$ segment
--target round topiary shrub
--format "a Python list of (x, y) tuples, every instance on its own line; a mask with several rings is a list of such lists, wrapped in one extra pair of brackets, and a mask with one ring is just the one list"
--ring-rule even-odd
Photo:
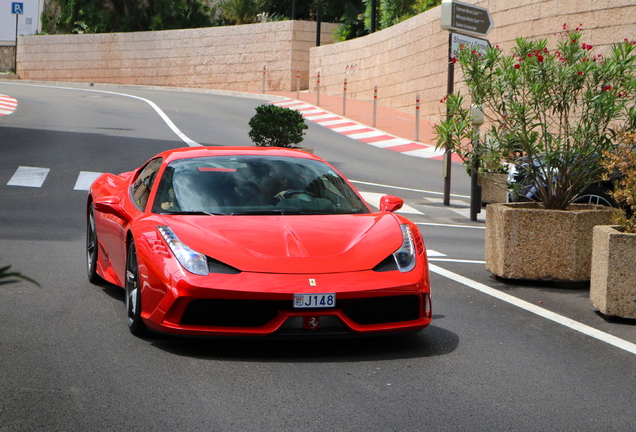
[(303, 140), (304, 130), (308, 128), (301, 113), (298, 111), (269, 104), (264, 104), (255, 108), (256, 114), (250, 119), (249, 124), (251, 128), (248, 134), (252, 141), (258, 146), (289, 147), (294, 147)]

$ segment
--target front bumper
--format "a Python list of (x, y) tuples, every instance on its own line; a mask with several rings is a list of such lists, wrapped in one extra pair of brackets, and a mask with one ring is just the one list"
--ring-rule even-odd
[[(204, 277), (182, 274), (161, 290), (150, 288), (142, 292), (142, 316), (148, 327), (156, 331), (186, 335), (215, 336), (258, 336), (368, 334), (388, 332), (421, 330), (429, 325), (432, 317), (430, 291), (427, 277), (421, 268), (409, 273), (392, 272), (382, 273), (370, 271), (341, 274), (309, 275), (290, 275), (243, 273), (239, 275), (216, 275)], [(293, 295), (299, 293), (319, 293), (336, 292), (336, 307), (326, 308), (297, 309), (293, 307)], [(151, 312), (146, 309), (146, 298), (160, 291), (166, 293)], [(307, 281), (311, 278), (316, 281), (316, 287), (310, 287)]]

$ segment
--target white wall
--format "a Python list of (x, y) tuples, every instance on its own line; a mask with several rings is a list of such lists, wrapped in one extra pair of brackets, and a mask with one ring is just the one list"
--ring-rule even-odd
[(16, 38), (16, 15), (12, 13), (12, 3), (23, 3), (23, 14), (18, 15), (18, 35), (32, 35), (41, 29), (40, 17), (43, 5), (41, 0), (0, 0), (0, 45), (7, 45), (14, 46)]

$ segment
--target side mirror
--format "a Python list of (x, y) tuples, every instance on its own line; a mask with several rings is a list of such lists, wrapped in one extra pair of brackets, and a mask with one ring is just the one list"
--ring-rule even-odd
[(383, 195), (380, 200), (380, 212), (394, 212), (400, 209), (404, 205), (404, 200), (396, 196), (388, 195)]
[(121, 219), (126, 223), (130, 222), (132, 220), (131, 216), (127, 213), (121, 205), (120, 200), (116, 197), (110, 196), (108, 197), (103, 197), (96, 199), (93, 203), (93, 207), (96, 211), (108, 214), (113, 215)]

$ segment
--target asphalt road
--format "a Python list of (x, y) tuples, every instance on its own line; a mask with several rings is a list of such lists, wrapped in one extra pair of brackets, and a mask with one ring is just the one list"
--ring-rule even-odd
[[(135, 168), (160, 151), (185, 145), (145, 100), (93, 90), (131, 94), (153, 101), (187, 137), (204, 145), (250, 145), (247, 122), (262, 100), (199, 93), (116, 87), (84, 86), (77, 90), (0, 83), (0, 93), (15, 97), (20, 102), (15, 113), (0, 118), (0, 264), (8, 264), (40, 282), (41, 288), (24, 282), (0, 286), (0, 431), (175, 431), (514, 431), (636, 431), (636, 355), (474, 288), (485, 287), (603, 332), (636, 344), (636, 327), (632, 321), (607, 321), (593, 312), (585, 289), (534, 285), (508, 285), (492, 279), (484, 268), (484, 224), (467, 219), (468, 177), (456, 166), (451, 209), (440, 205), (442, 186), (440, 162), (405, 156), (362, 144), (311, 123), (304, 144), (337, 166), (364, 192), (397, 194), (420, 213), (407, 215), (419, 225), (431, 254), (434, 319), (432, 326), (415, 335), (338, 340), (216, 340), (184, 339), (155, 335), (142, 339), (132, 336), (126, 327), (122, 289), (92, 285), (86, 280), (84, 248), (86, 191), (73, 189), (80, 172), (122, 172)], [(41, 187), (7, 186), (19, 166), (47, 168), (49, 173)]]

